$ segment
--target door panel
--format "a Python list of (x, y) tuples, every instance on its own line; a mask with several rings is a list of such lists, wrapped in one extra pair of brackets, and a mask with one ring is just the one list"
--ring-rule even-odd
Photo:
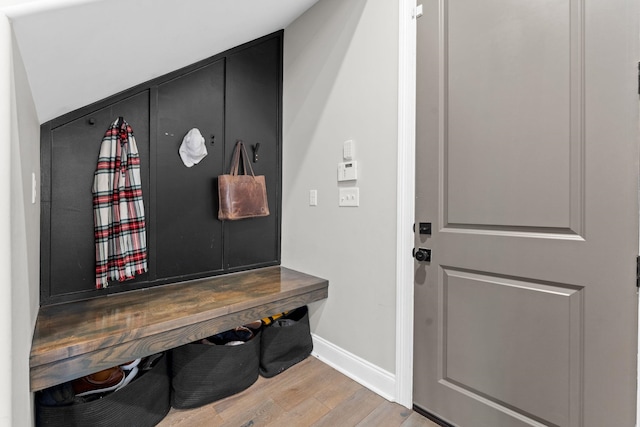
[[(455, 1), (443, 3), (444, 38), (441, 42), (444, 74), (442, 82), (443, 110), (443, 141), (445, 153), (445, 202), (446, 224), (475, 228), (485, 226), (571, 229), (571, 206), (581, 207), (580, 168), (573, 171), (577, 179), (571, 179), (572, 157), (581, 157), (581, 110), (571, 106), (580, 105), (582, 66), (579, 50), (582, 44), (582, 33), (570, 34), (574, 24), (582, 28), (579, 1), (551, 0), (531, 2), (515, 2), (511, 0), (492, 0), (480, 2)], [(492, 209), (487, 208), (486, 199), (493, 200)], [(577, 90), (573, 90), (572, 82), (576, 83)]]
[(638, 113), (635, 39), (638, 16), (637, 6), (623, 1), (568, 0), (528, 2), (513, 0), (429, 0), (424, 3), (424, 16), (418, 21), (416, 221), (433, 222), (432, 236), (416, 235), (416, 246), (433, 249), (431, 263), (416, 263), (415, 284), (414, 401), (417, 406), (461, 427), (544, 426), (634, 426), (637, 331), (637, 302), (634, 259), (638, 249), (637, 127)]
[[(549, 425), (569, 425), (570, 415), (576, 403), (565, 397), (580, 389), (581, 377), (571, 370), (572, 361), (579, 359), (582, 327), (582, 290), (555, 284), (538, 283), (523, 279), (515, 279), (443, 268), (443, 328), (444, 340), (443, 383), (460, 387), (473, 396), (480, 397)], [(544, 366), (545, 374), (540, 376), (533, 371)]]

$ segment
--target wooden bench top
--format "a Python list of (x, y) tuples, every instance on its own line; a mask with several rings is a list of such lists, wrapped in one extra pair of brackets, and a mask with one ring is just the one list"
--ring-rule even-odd
[(282, 267), (276, 266), (123, 293), (95, 299), (42, 307), (37, 317), (30, 358), (30, 385), (33, 392), (138, 358), (173, 348), (240, 325), (326, 298), (328, 294), (328, 281), (323, 279)]

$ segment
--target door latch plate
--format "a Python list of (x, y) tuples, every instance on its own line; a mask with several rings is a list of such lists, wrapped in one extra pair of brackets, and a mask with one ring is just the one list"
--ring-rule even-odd
[[(420, 222), (418, 228), (419, 234), (424, 235), (431, 235), (432, 233), (432, 224), (429, 222)], [(413, 228), (415, 233), (415, 223)]]

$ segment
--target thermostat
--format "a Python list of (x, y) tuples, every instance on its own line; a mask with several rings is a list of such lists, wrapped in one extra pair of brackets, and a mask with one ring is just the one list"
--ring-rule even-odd
[(344, 181), (357, 180), (357, 161), (349, 161), (351, 162), (338, 163), (338, 181)]

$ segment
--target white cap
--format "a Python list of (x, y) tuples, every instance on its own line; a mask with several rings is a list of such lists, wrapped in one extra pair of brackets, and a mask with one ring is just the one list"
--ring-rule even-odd
[(208, 153), (206, 147), (204, 138), (197, 128), (193, 128), (184, 137), (179, 150), (179, 154), (185, 166), (190, 167), (200, 162)]

